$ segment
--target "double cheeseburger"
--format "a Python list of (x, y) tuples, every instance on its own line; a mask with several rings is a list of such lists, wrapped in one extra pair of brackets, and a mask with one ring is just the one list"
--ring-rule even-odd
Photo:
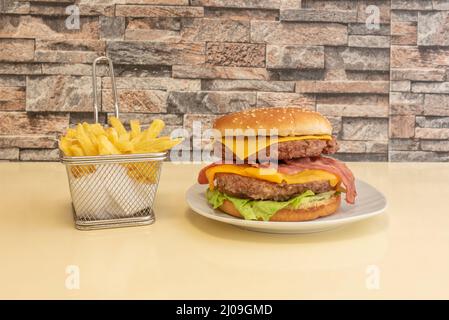
[[(203, 168), (199, 173), (198, 183), (210, 185), (206, 193), (208, 202), (215, 208), (233, 216), (251, 220), (278, 221), (306, 221), (329, 215), (337, 211), (341, 202), (341, 193), (345, 193), (345, 200), (351, 204), (355, 201), (356, 193), (353, 175), (343, 162), (321, 155), (335, 153), (338, 149), (338, 144), (332, 134), (332, 127), (328, 120), (320, 114), (300, 108), (287, 107), (283, 108), (274, 108), (252, 109), (226, 115), (217, 119), (213, 127), (222, 133), (220, 144), (223, 157), (228, 153), (232, 154), (231, 161), (227, 158)], [(241, 132), (248, 132), (248, 129), (258, 130), (265, 129), (268, 133), (272, 128), (277, 130), (278, 138), (269, 137), (265, 138), (240, 136)], [(269, 160), (277, 160), (276, 166)]]

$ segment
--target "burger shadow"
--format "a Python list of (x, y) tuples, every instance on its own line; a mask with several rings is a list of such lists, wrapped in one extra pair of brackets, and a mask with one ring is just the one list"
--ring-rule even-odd
[(345, 241), (355, 239), (360, 239), (373, 236), (386, 238), (389, 223), (388, 216), (386, 212), (377, 216), (362, 221), (354, 222), (349, 224), (325, 231), (299, 234), (286, 234), (268, 233), (249, 230), (221, 222), (212, 220), (195, 213), (192, 209), (187, 209), (185, 213), (186, 218), (195, 229), (211, 237), (223, 239), (231, 241), (238, 241), (264, 243), (273, 243), (274, 240), (277, 243), (320, 243), (340, 241)]

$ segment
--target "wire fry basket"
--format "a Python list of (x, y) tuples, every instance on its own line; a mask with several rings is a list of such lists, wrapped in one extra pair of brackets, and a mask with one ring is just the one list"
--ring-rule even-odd
[[(74, 213), (75, 227), (81, 230), (89, 230), (122, 227), (146, 225), (153, 223), (155, 219), (153, 205), (158, 186), (162, 164), (166, 157), (166, 152), (161, 153), (133, 154), (74, 157), (63, 156), (61, 160), (66, 166), (66, 168)], [(96, 81), (96, 63), (101, 60), (108, 60), (111, 77), (115, 109), (115, 116), (119, 117), (119, 106), (118, 102), (112, 62), (108, 57), (98, 57), (93, 64), (93, 86), (95, 122), (98, 123), (98, 111)]]

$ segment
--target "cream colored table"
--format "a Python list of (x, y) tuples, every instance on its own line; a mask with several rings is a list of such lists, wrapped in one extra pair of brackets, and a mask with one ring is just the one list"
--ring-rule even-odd
[[(58, 163), (0, 163), (0, 298), (210, 298), (214, 299), (237, 298), (375, 298), (449, 298), (449, 164), (420, 164), (350, 163), (357, 177), (370, 183), (384, 192), (390, 202), (386, 214), (329, 232), (305, 235), (279, 235), (256, 233), (206, 219), (190, 211), (184, 200), (184, 192), (196, 179), (200, 166), (165, 163), (155, 206), (157, 221), (152, 226), (98, 231), (77, 231), (73, 225), (69, 192), (64, 166)], [(75, 272), (68, 265), (79, 269), (79, 289), (73, 288)]]

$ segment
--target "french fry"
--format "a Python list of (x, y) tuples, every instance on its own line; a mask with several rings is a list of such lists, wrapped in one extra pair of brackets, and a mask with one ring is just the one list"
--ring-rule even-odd
[(77, 145), (73, 144), (69, 147), (69, 149), (70, 151), (73, 156), (85, 156), (85, 155), (81, 147)]
[(135, 151), (139, 153), (146, 153), (161, 152), (165, 151), (182, 142), (182, 138), (175, 139), (171, 139), (168, 137), (160, 137), (162, 138), (157, 138), (152, 140), (143, 142), (135, 146)]
[(73, 156), (73, 155), (70, 149), (71, 144), (70, 140), (66, 137), (61, 137), (59, 144), (60, 149), (62, 150), (65, 156)]
[(99, 154), (102, 155), (107, 155), (120, 154), (120, 151), (110, 142), (106, 136), (99, 136), (98, 141), (99, 139)]
[(67, 130), (66, 137), (69, 138), (75, 138), (76, 136), (76, 130), (72, 128), (70, 128)]
[(77, 135), (77, 139), (79, 142), (85, 154), (85, 155), (90, 156), (96, 155), (98, 154), (97, 150), (94, 145), (89, 136), (85, 130), (83, 125), (78, 123), (76, 131)]
[(115, 145), (118, 141), (119, 139), (117, 131), (116, 132), (115, 128), (111, 128), (106, 129), (106, 135), (110, 142), (114, 144)]
[(120, 136), (116, 144), (115, 144), (119, 150), (123, 153), (132, 153), (133, 149), (134, 149), (133, 145), (130, 140), (130, 133), (127, 133)]
[(109, 117), (109, 121), (112, 126), (117, 132), (119, 135), (126, 134), (127, 132), (123, 125), (119, 119), (115, 117)]
[(105, 130), (102, 126), (101, 124), (97, 123), (91, 125), (91, 130), (96, 136), (105, 135), (106, 135), (106, 131)]
[(141, 133), (141, 129), (139, 120), (131, 120), (130, 122), (131, 134), (131, 138), (134, 138), (138, 137)]
[(157, 119), (153, 120), (149, 127), (145, 132), (145, 139), (152, 139), (157, 137), (163, 129), (165, 127), (165, 123), (161, 120), (160, 119)]

